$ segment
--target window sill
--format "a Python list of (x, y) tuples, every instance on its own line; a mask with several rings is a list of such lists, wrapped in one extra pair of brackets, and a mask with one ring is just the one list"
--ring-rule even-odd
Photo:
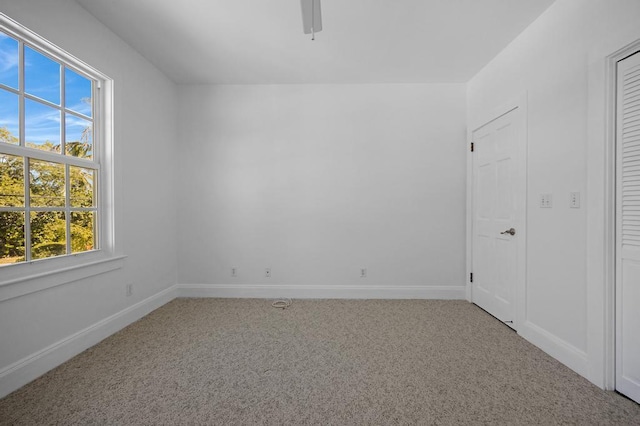
[[(80, 256), (64, 265), (59, 265), (54, 269), (39, 271), (29, 270), (32, 264), (15, 265), (15, 270), (20, 272), (19, 276), (0, 279), (0, 302), (62, 285), (122, 268), (124, 264), (124, 260), (127, 256), (122, 255), (106, 257), (102, 254), (97, 256)], [(5, 273), (4, 268), (0, 270), (0, 274)]]

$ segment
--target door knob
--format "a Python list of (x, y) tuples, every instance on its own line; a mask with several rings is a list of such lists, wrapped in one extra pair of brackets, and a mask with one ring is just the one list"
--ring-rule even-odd
[(508, 234), (512, 235), (512, 236), (516, 234), (516, 232), (514, 228), (511, 228), (503, 232), (500, 233), (503, 234)]

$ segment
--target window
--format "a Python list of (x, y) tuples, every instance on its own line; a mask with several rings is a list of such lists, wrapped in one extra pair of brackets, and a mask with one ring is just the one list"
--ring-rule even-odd
[(100, 91), (107, 80), (105, 76), (0, 14), (0, 267), (56, 257), (62, 257), (109, 248), (110, 240), (101, 234), (109, 234), (109, 218), (113, 215), (103, 208), (108, 192), (109, 169), (105, 166), (107, 158), (104, 107), (106, 103)]

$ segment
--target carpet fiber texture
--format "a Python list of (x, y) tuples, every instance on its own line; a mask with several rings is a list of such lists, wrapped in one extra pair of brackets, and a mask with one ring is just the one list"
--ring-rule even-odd
[(601, 424), (640, 425), (640, 406), (618, 394), (603, 391), (530, 344), (476, 306), (463, 301), (411, 300), (295, 300), (287, 310), (271, 308), (271, 301), (252, 299), (176, 299), (0, 401), (0, 424), (97, 424), (112, 425), (151, 424), (263, 424), (380, 425), (409, 424)]

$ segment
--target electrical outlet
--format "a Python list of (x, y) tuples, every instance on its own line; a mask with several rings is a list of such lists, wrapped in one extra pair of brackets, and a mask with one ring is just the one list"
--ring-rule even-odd
[(231, 270), (231, 277), (237, 277), (237, 269), (236, 267), (232, 267)]
[(362, 278), (366, 278), (367, 276), (367, 269), (365, 268), (361, 268), (360, 273), (360, 277)]
[(133, 284), (127, 284), (126, 287), (126, 295), (127, 297), (132, 296), (133, 292)]
[(552, 194), (547, 193), (549, 194), (541, 194), (540, 199), (540, 208), (552, 208)]
[(271, 268), (265, 268), (265, 276), (266, 278), (270, 278), (271, 276)]

